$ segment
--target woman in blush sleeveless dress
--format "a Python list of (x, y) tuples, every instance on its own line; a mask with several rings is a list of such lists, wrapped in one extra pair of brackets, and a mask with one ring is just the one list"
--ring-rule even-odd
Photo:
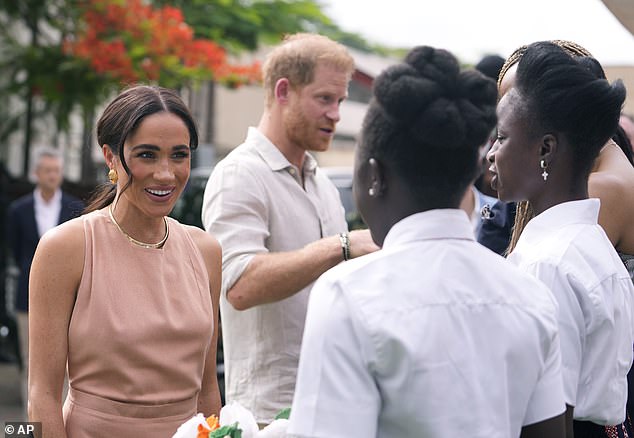
[[(221, 276), (221, 249), (216, 240), (202, 230), (167, 217), (188, 181), (190, 170), (190, 155), (198, 141), (196, 128), (187, 108), (175, 92), (160, 87), (139, 86), (126, 89), (106, 108), (97, 125), (97, 134), (109, 171), (110, 182), (98, 192), (82, 216), (52, 230), (44, 236), (34, 258), (30, 288), (32, 336), (29, 384), (29, 420), (42, 422), (43, 437), (94, 438), (128, 437), (143, 438), (171, 437), (182, 423), (198, 412), (208, 415), (220, 413), (220, 396), (216, 374), (216, 350), (218, 331), (218, 306)], [(62, 407), (62, 387), (66, 365), (69, 377), (69, 393)]]
[(131, 243), (117, 229), (105, 211), (97, 211), (83, 217), (86, 242), (84, 271), (70, 323), (68, 364), (70, 391), (63, 409), (68, 436), (127, 436), (164, 436), (196, 413), (198, 393), (201, 387), (202, 373), (208, 349), (213, 331), (212, 308), (205, 265), (200, 252), (185, 229), (175, 221), (169, 219), (169, 237), (162, 249), (144, 248)]

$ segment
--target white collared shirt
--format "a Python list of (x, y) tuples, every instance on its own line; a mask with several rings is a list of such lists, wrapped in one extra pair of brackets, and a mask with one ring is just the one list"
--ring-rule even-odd
[(559, 304), (559, 318), (562, 356), (562, 371), (567, 405), (574, 406), (574, 418), (605, 425), (619, 424), (624, 420), (627, 391), (626, 375), (631, 366), (634, 340), (633, 319), (634, 286), (616, 251), (597, 222), (600, 204), (597, 198), (559, 204), (541, 213), (528, 223), (509, 259), (523, 270), (539, 278), (551, 289)]
[(41, 237), (49, 230), (59, 224), (61, 208), (61, 203), (62, 193), (60, 189), (57, 190), (49, 201), (45, 201), (39, 188), (34, 189), (34, 204), (35, 218), (39, 235)]
[(245, 311), (236, 311), (226, 298), (226, 293), (243, 273), (252, 258), (256, 254), (297, 250), (321, 238), (347, 231), (344, 211), (337, 189), (324, 173), (320, 171), (314, 158), (309, 154), (305, 155), (303, 170), (293, 166), (271, 142), (255, 128), (250, 128), (245, 142), (234, 150), (214, 168), (204, 194), (202, 217), (205, 228), (219, 240), (223, 250), (222, 293), (220, 303), (224, 348), (226, 395), (227, 401), (236, 400), (253, 412), (258, 422), (269, 423), (281, 409), (290, 407), (294, 391), (300, 347), (311, 284), (297, 293), (279, 302), (256, 306)]
[(297, 387), (291, 411), (289, 435), (305, 437), (487, 437), (518, 437), (522, 427), (559, 415), (565, 411), (560, 370), (560, 358), (555, 301), (545, 286), (476, 242), (467, 215), (461, 210), (432, 210), (407, 217), (394, 225), (387, 235), (382, 250), (337, 266), (320, 277), (311, 294), (300, 360)]

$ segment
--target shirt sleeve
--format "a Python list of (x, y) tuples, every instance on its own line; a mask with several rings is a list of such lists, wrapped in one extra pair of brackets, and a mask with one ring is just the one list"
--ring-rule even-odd
[(561, 362), (560, 341), (558, 332), (556, 328), (556, 322), (554, 322), (553, 336), (549, 341), (544, 362), (544, 368), (530, 398), (525, 417), (522, 426), (530, 425), (562, 414), (566, 410), (564, 397), (562, 376), (561, 369)]
[(561, 364), (565, 402), (571, 406), (575, 406), (577, 402), (577, 395), (582, 364), (583, 348), (586, 333), (584, 316), (582, 310), (584, 295), (575, 290), (572, 281), (561, 268), (550, 264), (542, 264), (535, 267), (535, 275), (547, 285), (552, 292), (558, 304), (558, 320), (561, 355)]
[(347, 302), (338, 285), (321, 276), (311, 292), (300, 358), (297, 382), (291, 412), (289, 435), (301, 437), (333, 437), (376, 436), (377, 428), (377, 421), (381, 405), (379, 392), (371, 371), (371, 367), (366, 357), (370, 348), (370, 341), (367, 334), (362, 332), (354, 319), (355, 312)]
[(267, 223), (268, 219), (267, 194), (253, 172), (249, 172), (246, 166), (235, 163), (227, 163), (226, 165), (220, 164), (214, 169), (205, 189), (202, 208), (202, 221), (205, 229), (217, 238), (223, 250), (222, 285), (223, 294), (230, 289), (243, 273), (254, 254), (268, 252), (265, 242), (269, 235)]

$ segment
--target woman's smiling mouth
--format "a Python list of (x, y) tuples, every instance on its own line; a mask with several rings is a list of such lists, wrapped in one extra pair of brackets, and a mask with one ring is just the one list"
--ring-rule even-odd
[(152, 195), (160, 197), (164, 197), (170, 195), (173, 191), (173, 189), (166, 190), (150, 189), (145, 189), (146, 192)]

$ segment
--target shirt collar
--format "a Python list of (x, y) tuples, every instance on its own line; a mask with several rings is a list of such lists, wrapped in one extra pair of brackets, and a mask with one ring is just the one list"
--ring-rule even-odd
[(61, 189), (57, 189), (52, 198), (48, 202), (44, 200), (40, 189), (37, 186), (34, 190), (34, 202), (39, 205), (44, 206), (51, 206), (56, 204), (60, 202), (62, 194)]
[(475, 241), (472, 227), (470, 223), (467, 215), (463, 210), (457, 209), (435, 209), (411, 215), (397, 222), (389, 231), (384, 241), (383, 248), (420, 240), (458, 239)]
[(553, 230), (574, 224), (585, 224), (596, 225), (598, 222), (598, 217), (600, 205), (599, 199), (593, 198), (581, 200), (571, 201), (558, 204), (549, 208), (529, 221), (521, 234), (521, 239), (527, 241), (538, 241), (545, 235)]
[[(273, 171), (277, 171), (287, 169), (294, 166), (290, 163), (278, 148), (263, 134), (256, 127), (249, 127), (247, 137), (247, 141), (253, 141), (257, 150), (265, 161)], [(304, 175), (310, 174), (314, 174), (317, 167), (316, 159), (308, 153), (305, 153), (305, 157), (302, 170)]]

